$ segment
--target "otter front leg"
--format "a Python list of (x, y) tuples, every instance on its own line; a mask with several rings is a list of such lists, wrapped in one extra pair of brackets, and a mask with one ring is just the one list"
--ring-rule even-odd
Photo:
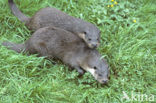
[(79, 74), (79, 75), (83, 75), (85, 72), (81, 67), (77, 66), (74, 66), (76, 67), (72, 67), (76, 69)]

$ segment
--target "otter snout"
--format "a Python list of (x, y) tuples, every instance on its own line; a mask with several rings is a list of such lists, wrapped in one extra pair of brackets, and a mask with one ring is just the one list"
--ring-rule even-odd
[(108, 77), (109, 79), (109, 77), (106, 72), (104, 73), (98, 72), (100, 71), (95, 71), (94, 74), (95, 79), (100, 83), (103, 84), (107, 84), (109, 80)]
[(87, 45), (89, 46), (89, 47), (93, 49), (97, 48), (99, 45), (99, 43), (91, 43)]
[(107, 79), (103, 79), (101, 80), (97, 80), (102, 84), (107, 84), (109, 80)]
[(97, 48), (97, 44), (91, 44), (92, 49), (93, 48)]
[(108, 73), (101, 73), (101, 72), (96, 70), (92, 68), (87, 67), (86, 70), (86, 71), (90, 72), (97, 81), (102, 84), (107, 84), (109, 80), (108, 78), (110, 77), (106, 74)]

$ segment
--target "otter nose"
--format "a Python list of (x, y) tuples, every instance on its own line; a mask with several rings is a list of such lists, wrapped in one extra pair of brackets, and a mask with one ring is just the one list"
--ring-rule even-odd
[(102, 80), (102, 84), (107, 84), (108, 82), (108, 80)]
[(92, 48), (97, 48), (97, 44), (92, 44)]

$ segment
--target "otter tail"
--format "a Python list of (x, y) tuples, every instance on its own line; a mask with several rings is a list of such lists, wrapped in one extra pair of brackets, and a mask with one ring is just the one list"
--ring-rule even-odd
[(25, 47), (24, 44), (17, 44), (9, 42), (5, 41), (7, 42), (3, 42), (2, 45), (7, 47), (8, 48), (13, 50), (19, 53), (22, 53), (20, 52), (24, 51)]
[(13, 0), (8, 0), (8, 3), (11, 10), (13, 14), (17, 17), (18, 17), (19, 20), (23, 22), (25, 22), (29, 20), (29, 17), (25, 16), (17, 7)]

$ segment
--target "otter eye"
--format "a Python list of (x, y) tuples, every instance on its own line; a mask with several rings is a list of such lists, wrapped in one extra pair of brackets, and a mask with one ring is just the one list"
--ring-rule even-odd
[(95, 71), (97, 68), (95, 65), (94, 67)]
[(85, 36), (87, 33), (88, 32), (84, 32)]
[(88, 40), (91, 41), (90, 37)]
[(99, 74), (97, 75), (101, 77), (102, 75), (103, 74)]

